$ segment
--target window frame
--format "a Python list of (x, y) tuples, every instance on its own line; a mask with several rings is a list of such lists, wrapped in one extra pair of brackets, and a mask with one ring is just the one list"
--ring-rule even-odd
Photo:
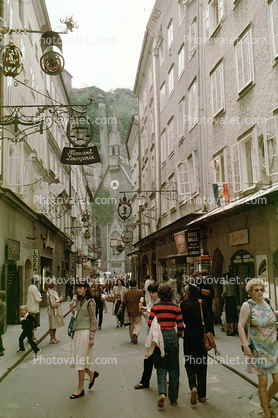
[(164, 81), (161, 86), (160, 89), (160, 104), (161, 112), (166, 106), (166, 82)]
[(170, 50), (173, 44), (173, 18), (171, 18), (167, 27), (168, 46), (168, 50)]
[(168, 94), (170, 97), (174, 91), (174, 64), (172, 64), (168, 72)]
[[(197, 24), (195, 20), (189, 27), (189, 47), (188, 45), (189, 53), (189, 60), (191, 59), (195, 52), (197, 48), (196, 43), (196, 38)], [(192, 30), (194, 27), (194, 39), (192, 36)], [(193, 42), (193, 47), (192, 45)]]
[[(248, 190), (252, 190), (260, 180), (261, 176), (260, 170), (259, 157), (258, 146), (257, 127), (255, 126), (239, 138), (236, 144), (232, 145), (231, 149), (232, 171), (234, 191), (235, 193), (239, 193)], [(248, 142), (251, 142), (251, 168), (250, 165), (250, 160), (248, 155), (246, 152), (246, 146)], [(252, 184), (249, 183), (248, 172), (252, 168)], [(238, 166), (238, 175), (236, 172), (235, 167), (236, 163)], [(236, 177), (238, 177), (239, 189), (237, 185)], [(237, 155), (237, 159), (234, 158), (234, 153), (238, 154)]]
[[(234, 43), (235, 55), (236, 71), (237, 85), (237, 89), (239, 96), (247, 88), (255, 83), (254, 76), (254, 61), (253, 57), (252, 38), (252, 28), (251, 23), (240, 35)], [(249, 64), (250, 70), (250, 75), (248, 80), (243, 80), (243, 86), (240, 85), (239, 76), (242, 73), (244, 78), (244, 67), (243, 69), (244, 61), (244, 57), (243, 42), (250, 47), (248, 47)], [(239, 63), (238, 52), (240, 46), (241, 57), (242, 63), (242, 70), (239, 75), (239, 70), (238, 61)], [(245, 40), (248, 36), (250, 41)]]
[[(210, 0), (209, 4), (204, 11), (204, 33), (205, 39), (208, 39), (212, 37), (217, 33), (221, 26), (221, 22), (224, 16), (224, 1), (222, 0)], [(219, 4), (220, 2), (221, 6), (220, 10), (222, 11), (220, 17), (219, 14)], [(218, 17), (217, 15), (218, 12)]]
[(159, 62), (161, 66), (165, 58), (165, 44), (164, 37), (161, 41), (159, 48)]
[[(184, 124), (185, 116), (185, 98), (183, 97), (181, 101), (178, 103), (177, 108), (177, 135), (178, 143), (185, 135), (185, 122)], [(180, 122), (181, 119), (181, 124)], [(181, 112), (180, 110), (181, 108)]]
[[(212, 71), (210, 74), (211, 86), (211, 96), (212, 114), (214, 118), (216, 115), (225, 111), (225, 102), (224, 81), (224, 72), (223, 61), (221, 61)], [(220, 73), (220, 83), (219, 81), (220, 87), (219, 85), (220, 95), (217, 89), (218, 84), (217, 81), (217, 75), (219, 71)], [(214, 90), (216, 90), (216, 100), (214, 100)], [(214, 105), (217, 100), (217, 109)], [(220, 103), (218, 103), (218, 99), (220, 96)]]
[[(277, 11), (277, 15), (275, 19), (274, 19), (273, 12), (273, 6), (276, 1), (277, 0), (268, 0), (269, 21), (270, 25), (270, 30), (271, 46), (272, 58), (276, 63), (278, 60), (278, 33), (277, 31), (277, 35), (275, 38), (275, 29), (274, 20), (277, 20), (278, 23), (278, 11)], [(277, 38), (277, 48), (276, 45), (276, 40)], [(277, 9), (278, 10), (278, 6)]]
[(167, 141), (168, 159), (173, 154), (174, 150), (174, 115), (172, 115), (172, 116), (167, 123)]
[(161, 165), (164, 165), (166, 163), (167, 151), (167, 144), (166, 129), (163, 129), (160, 136), (161, 150)]
[[(189, 131), (191, 131), (198, 122), (198, 106), (197, 85), (197, 79), (195, 78), (193, 82), (191, 84), (189, 88), (188, 95), (188, 116)], [(194, 110), (194, 114), (193, 116), (193, 112)], [(192, 104), (193, 102), (194, 106)]]
[[(14, 193), (22, 195), (23, 194), (24, 168), (24, 155), (23, 142), (13, 144), (15, 143), (9, 143), (8, 146), (8, 186)], [(10, 152), (11, 148), (13, 152), (11, 156)]]
[(177, 175), (178, 195), (178, 199), (179, 203), (181, 203), (185, 201), (187, 196), (191, 195), (190, 194), (189, 176), (188, 169), (188, 161), (186, 160), (180, 162), (177, 167)]
[(185, 46), (183, 42), (178, 52), (178, 79), (180, 79), (185, 70)]
[(199, 165), (198, 150), (194, 150), (187, 158), (188, 166), (188, 172), (189, 174), (188, 178), (189, 184), (189, 188), (191, 196), (195, 196), (200, 193), (199, 192)]

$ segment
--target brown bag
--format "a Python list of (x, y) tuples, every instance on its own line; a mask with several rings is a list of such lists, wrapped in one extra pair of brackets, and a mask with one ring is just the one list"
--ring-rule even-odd
[(201, 312), (202, 326), (204, 336), (203, 339), (203, 346), (205, 350), (205, 351), (209, 351), (214, 348), (215, 352), (215, 356), (216, 354), (220, 355), (220, 354), (217, 349), (213, 334), (210, 332), (206, 332), (203, 314), (202, 304), (202, 300), (199, 299), (200, 311)]

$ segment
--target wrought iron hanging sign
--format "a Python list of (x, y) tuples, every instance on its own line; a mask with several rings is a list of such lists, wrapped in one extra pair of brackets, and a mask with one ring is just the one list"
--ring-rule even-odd
[(125, 220), (130, 216), (132, 212), (132, 208), (130, 200), (127, 200), (125, 193), (123, 199), (120, 199), (120, 201), (118, 207), (118, 213), (120, 217), (124, 220)]
[(121, 235), (121, 239), (123, 243), (131, 243), (133, 240), (133, 233), (132, 226), (130, 225), (126, 225)]
[(0, 52), (2, 52), (2, 70), (4, 75), (14, 77), (19, 75), (23, 69), (22, 57), (22, 53), (20, 49), (14, 44), (12, 40), (10, 40), (9, 44), (1, 48)]
[(62, 55), (53, 49), (55, 47), (59, 49), (62, 54), (62, 41), (60, 35), (56, 32), (52, 31), (48, 31), (43, 34), (40, 41), (41, 47), (43, 54), (40, 59), (40, 65), (42, 69), (46, 74), (51, 75), (57, 75), (61, 73), (64, 69), (65, 61)]

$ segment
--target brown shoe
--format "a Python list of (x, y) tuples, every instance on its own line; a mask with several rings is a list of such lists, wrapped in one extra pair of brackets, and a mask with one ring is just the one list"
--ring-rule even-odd
[(197, 403), (197, 388), (195, 387), (193, 387), (191, 393), (190, 402), (193, 406), (194, 405)]
[(158, 407), (162, 407), (164, 406), (165, 394), (160, 394), (162, 395), (159, 395), (158, 400), (158, 404), (157, 402)]
[(134, 334), (133, 333), (132, 342), (135, 344), (137, 344), (138, 340), (138, 336)]

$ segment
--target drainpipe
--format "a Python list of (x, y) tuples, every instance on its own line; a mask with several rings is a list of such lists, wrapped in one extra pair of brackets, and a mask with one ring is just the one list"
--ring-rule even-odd
[(202, 41), (198, 43), (198, 68), (197, 79), (198, 111), (198, 124), (199, 146), (199, 150), (200, 154), (199, 163), (200, 187), (202, 202), (202, 211), (207, 212), (208, 177), (207, 148), (207, 124), (203, 122), (207, 122), (206, 107), (205, 102), (206, 96), (205, 87), (206, 89), (205, 74), (205, 51), (203, 39), (203, 24), (202, 26), (203, 18), (202, 20), (203, 12), (203, 4), (202, 0), (197, 0), (197, 33), (198, 31), (197, 39)]
[[(156, 163), (156, 175), (155, 184), (156, 190), (161, 190), (160, 178), (161, 180), (161, 155), (160, 132), (160, 88), (159, 84), (160, 80), (159, 73), (159, 50), (157, 45), (153, 51), (153, 75), (154, 97), (154, 110), (155, 132), (155, 141)], [(156, 199), (157, 221), (156, 228), (158, 229), (160, 223), (161, 215), (161, 193), (156, 192)]]

